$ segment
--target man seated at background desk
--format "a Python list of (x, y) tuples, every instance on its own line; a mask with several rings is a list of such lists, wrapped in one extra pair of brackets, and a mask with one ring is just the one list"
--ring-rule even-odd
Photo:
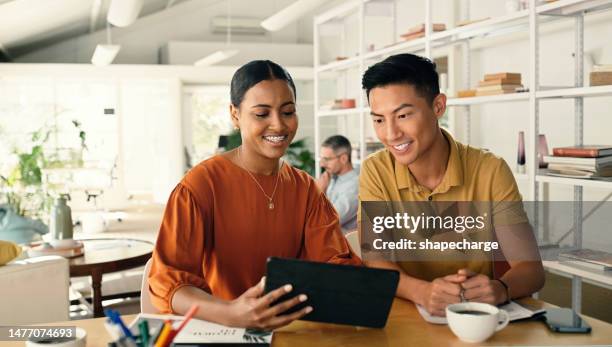
[[(521, 197), (512, 173), (504, 160), (490, 153), (456, 142), (448, 132), (440, 128), (438, 122), (446, 111), (446, 96), (439, 92), (438, 75), (435, 64), (425, 58), (409, 54), (400, 54), (388, 58), (370, 67), (363, 76), (362, 85), (368, 97), (374, 129), (385, 149), (371, 155), (363, 163), (360, 176), (359, 199), (363, 201), (476, 201), (491, 202), (494, 221), (497, 213), (504, 213), (501, 202), (513, 201), (520, 202)], [(510, 269), (498, 279), (494, 277), (492, 260), (444, 262), (435, 261), (407, 262), (383, 260), (367, 261), (369, 266), (400, 270), (400, 282), (396, 295), (422, 305), (433, 315), (444, 315), (446, 305), (464, 300), (500, 304), (510, 299), (529, 295), (539, 290), (544, 284), (544, 274), (535, 239), (527, 218), (522, 209), (512, 212), (514, 219), (494, 223), (495, 233)]]
[(338, 213), (340, 220), (340, 224), (344, 234), (357, 228), (358, 192), (359, 177), (357, 172), (353, 167), (351, 161), (351, 155), (352, 149), (350, 141), (345, 137), (341, 135), (336, 135), (328, 138), (323, 142), (321, 149), (320, 166), (325, 170), (316, 182), (320, 189), (325, 193), (327, 197), (332, 203)]

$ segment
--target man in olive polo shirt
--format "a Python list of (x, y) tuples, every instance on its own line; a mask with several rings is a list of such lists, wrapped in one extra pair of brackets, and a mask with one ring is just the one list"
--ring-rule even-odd
[(461, 262), (366, 260), (368, 266), (395, 269), (401, 272), (397, 295), (422, 306), (432, 314), (443, 316), (446, 305), (464, 300), (499, 304), (510, 299), (529, 295), (539, 290), (544, 284), (544, 274), (532, 230), (522, 209), (514, 210), (501, 202), (521, 202), (521, 197), (512, 173), (504, 160), (490, 153), (456, 142), (449, 133), (440, 128), (438, 122), (446, 111), (446, 96), (440, 93), (435, 64), (425, 58), (410, 54), (398, 54), (368, 68), (363, 77), (362, 86), (368, 97), (374, 129), (385, 149), (370, 155), (363, 163), (360, 176), (359, 201), (491, 201), (496, 237), (510, 268), (502, 277), (494, 279), (491, 262)]

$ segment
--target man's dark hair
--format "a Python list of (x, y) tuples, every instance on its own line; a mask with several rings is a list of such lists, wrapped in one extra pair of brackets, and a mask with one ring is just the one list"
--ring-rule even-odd
[(372, 89), (378, 87), (383, 87), (395, 84), (406, 84), (414, 86), (418, 94), (426, 99), (431, 106), (435, 97), (440, 93), (439, 88), (439, 77), (436, 68), (436, 64), (427, 58), (411, 54), (399, 54), (388, 57), (384, 60), (369, 67), (364, 74), (362, 80), (362, 87), (365, 91), (369, 102), (369, 94)]
[(247, 91), (252, 87), (258, 83), (265, 80), (272, 80), (277, 79), (286, 81), (294, 93), (294, 97), (297, 98), (295, 85), (293, 80), (289, 73), (281, 66), (269, 60), (254, 60), (240, 67), (234, 74), (231, 81), (230, 94), (231, 102), (235, 107), (239, 107)]
[(328, 138), (322, 143), (322, 147), (326, 147), (330, 148), (337, 154), (340, 152), (347, 153), (348, 161), (351, 162), (351, 155), (352, 149), (350, 141), (345, 137), (341, 135), (335, 135)]

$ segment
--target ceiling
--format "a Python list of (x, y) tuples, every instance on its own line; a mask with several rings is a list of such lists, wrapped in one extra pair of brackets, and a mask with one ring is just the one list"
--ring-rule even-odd
[[(111, 0), (0, 0), (0, 60), (9, 61), (14, 58), (57, 42), (73, 37), (104, 29), (106, 16)], [(185, 0), (145, 0), (143, 8), (140, 13), (140, 17), (164, 10), (169, 6), (173, 6)], [(207, 0), (208, 3), (226, 0)]]
[[(105, 29), (106, 23), (106, 17), (111, 0), (0, 0), (0, 62), (18, 60), (22, 56), (69, 39), (86, 35)], [(195, 2), (203, 8), (217, 8), (226, 4), (231, 6), (233, 15), (250, 17), (257, 13), (260, 18), (264, 18), (275, 13), (296, 0), (144, 0), (144, 5), (139, 15), (139, 19), (154, 14), (158, 14), (169, 9), (174, 10), (178, 7)], [(312, 25), (313, 15), (337, 5), (347, 0), (330, 0), (316, 10), (303, 16), (299, 22)], [(189, 29), (200, 35), (201, 23)], [(177, 27), (187, 25), (178, 19)], [(185, 39), (177, 34), (176, 40)]]

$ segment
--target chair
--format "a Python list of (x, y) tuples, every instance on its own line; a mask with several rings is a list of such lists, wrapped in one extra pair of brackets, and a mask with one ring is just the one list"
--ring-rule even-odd
[(43, 323), (69, 320), (69, 265), (67, 259), (57, 256), (44, 256), (15, 261), (0, 267), (0, 325), (13, 325)]
[(361, 251), (358, 232), (357, 229), (346, 234), (345, 236), (351, 248), (355, 253), (355, 254), (361, 258)]
[(149, 259), (145, 265), (142, 278), (140, 299), (141, 313), (158, 313), (154, 306), (152, 305), (150, 297), (148, 282), (148, 277), (153, 259)]

